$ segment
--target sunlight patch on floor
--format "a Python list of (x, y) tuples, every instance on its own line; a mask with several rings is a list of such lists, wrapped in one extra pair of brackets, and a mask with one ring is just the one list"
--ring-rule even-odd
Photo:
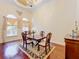
[(16, 47), (19, 45), (11, 45), (13, 46), (9, 46), (5, 49), (5, 53), (4, 53), (6, 57), (11, 57), (15, 56), (18, 52), (18, 48)]

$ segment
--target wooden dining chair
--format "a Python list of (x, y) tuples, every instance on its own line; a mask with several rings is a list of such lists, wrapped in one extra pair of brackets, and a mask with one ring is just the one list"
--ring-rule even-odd
[(25, 36), (23, 31), (21, 34), (23, 42), (23, 48), (24, 46), (24, 45), (26, 42)]
[(28, 31), (24, 31), (25, 35), (27, 36), (29, 34)]
[(47, 55), (47, 47), (48, 47), (50, 51), (50, 40), (52, 35), (51, 31), (50, 33), (48, 33), (44, 41), (41, 41), (38, 45), (38, 52), (40, 50), (40, 46), (45, 48), (45, 52)]
[(27, 48), (27, 44), (32, 44), (32, 48), (33, 46), (33, 41), (27, 38), (27, 35), (29, 35), (24, 32), (22, 32), (22, 36), (23, 42), (23, 48), (25, 43), (26, 45), (26, 50)]

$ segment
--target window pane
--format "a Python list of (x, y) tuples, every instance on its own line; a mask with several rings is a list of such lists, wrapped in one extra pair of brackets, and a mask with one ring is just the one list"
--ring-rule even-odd
[(17, 34), (17, 26), (12, 26), (14, 25), (10, 26), (12, 25), (8, 26), (7, 27), (7, 36), (16, 36)]

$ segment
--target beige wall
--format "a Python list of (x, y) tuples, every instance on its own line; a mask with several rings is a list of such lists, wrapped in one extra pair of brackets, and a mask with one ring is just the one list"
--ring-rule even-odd
[[(4, 28), (4, 32), (5, 32), (3, 37), (2, 33), (3, 35), (3, 23), (4, 25), (3, 21), (3, 19), (4, 21), (3, 16), (9, 15), (7, 14), (12, 14), (16, 16), (18, 16), (16, 12), (16, 10), (19, 10), (23, 12), (22, 17), (27, 17), (29, 19), (33, 18), (32, 17), (32, 12), (27, 9), (24, 9), (16, 5), (13, 0), (7, 0), (9, 1), (5, 0), (0, 0), (0, 43), (10, 41), (15, 40), (20, 38), (20, 36), (19, 36), (21, 31), (19, 30), (21, 29), (18, 29), (19, 33), (18, 31), (18, 36), (14, 37), (6, 37), (6, 33), (5, 35), (6, 32)], [(4, 40), (3, 38), (4, 36)]]
[[(32, 10), (26, 9), (24, 9), (16, 5), (12, 0), (7, 0), (9, 1), (5, 0), (0, 0), (0, 43), (3, 42), (2, 34), (3, 22), (3, 16), (6, 16), (8, 14), (12, 14), (17, 15), (16, 12), (16, 10), (20, 10), (23, 11), (23, 15), (24, 17), (28, 17), (30, 20), (33, 15), (33, 26), (34, 28), (35, 26), (38, 31), (45, 30), (47, 32), (51, 32), (53, 33), (55, 38), (51, 41), (61, 44), (64, 44), (64, 36), (68, 33), (70, 33), (73, 28), (74, 24), (75, 17), (76, 18), (78, 19), (79, 12), (78, 14), (79, 10), (79, 9), (78, 5), (79, 1), (77, 0), (77, 4), (75, 4), (76, 2), (76, 0), (50, 0), (42, 4), (36, 8)], [(6, 41), (15, 40), (13, 39), (19, 38), (19, 36), (17, 37), (12, 37), (14, 38), (10, 37), (8, 37), (4, 40)], [(77, 17), (74, 16), (77, 15)], [(76, 11), (77, 8), (77, 13)], [(33, 11), (33, 14), (32, 13)]]
[(43, 4), (39, 7), (37, 9), (34, 13), (33, 18), (34, 18), (33, 22), (34, 21), (40, 22), (38, 23), (40, 24), (35, 27), (39, 27), (38, 30), (40, 29), (41, 31), (42, 28), (46, 30), (44, 31), (52, 32), (55, 38), (56, 39), (52, 40), (54, 42), (59, 44), (63, 44), (64, 46), (64, 38), (67, 33), (71, 33), (72, 28), (73, 30), (74, 22), (75, 8), (75, 2), (77, 1), (73, 0), (51, 0), (48, 2)]

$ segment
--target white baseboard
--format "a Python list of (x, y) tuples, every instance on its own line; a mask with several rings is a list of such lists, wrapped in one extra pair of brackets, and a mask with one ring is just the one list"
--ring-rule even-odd
[(53, 41), (53, 43), (60, 45), (65, 46), (65, 42), (63, 43)]

